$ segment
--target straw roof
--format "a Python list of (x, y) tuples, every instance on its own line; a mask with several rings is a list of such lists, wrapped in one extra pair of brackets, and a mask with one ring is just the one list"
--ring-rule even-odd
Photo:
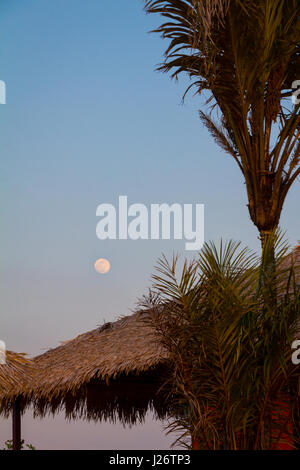
[(6, 363), (0, 365), (0, 399), (8, 399), (13, 396), (25, 387), (30, 379), (32, 373), (32, 369), (31, 362), (24, 354), (18, 354), (10, 351), (6, 351)]
[(292, 265), (294, 265), (296, 268), (297, 280), (299, 279), (300, 281), (300, 275), (299, 271), (300, 265), (300, 244), (299, 244), (295, 246), (295, 247), (286, 257), (283, 264), (283, 267), (287, 269)]
[(84, 383), (96, 378), (106, 382), (123, 374), (127, 375), (131, 373), (139, 374), (157, 367), (167, 356), (162, 347), (157, 342), (150, 327), (146, 325), (139, 313), (123, 318), (113, 323), (107, 323), (101, 327), (81, 335), (72, 340), (64, 342), (61, 346), (50, 350), (34, 359), (35, 364), (38, 369), (39, 383), (36, 388), (36, 394), (43, 394), (46, 390), (48, 396), (57, 394), (58, 389), (65, 392), (75, 390)]
[(136, 313), (112, 323), (107, 323), (101, 327), (81, 335), (70, 341), (66, 341), (56, 348), (50, 350), (34, 359), (35, 373), (33, 379), (29, 380), (22, 390), (22, 398), (28, 403), (34, 403), (35, 413), (42, 416), (49, 412), (54, 413), (64, 408), (68, 417), (76, 418), (83, 417), (90, 419), (105, 419), (114, 421), (118, 418), (125, 423), (133, 423), (137, 420), (142, 420), (149, 408), (153, 409), (157, 416), (161, 417), (167, 412), (162, 395), (159, 391), (167, 366), (167, 354), (155, 338), (153, 330), (145, 321), (145, 314)]

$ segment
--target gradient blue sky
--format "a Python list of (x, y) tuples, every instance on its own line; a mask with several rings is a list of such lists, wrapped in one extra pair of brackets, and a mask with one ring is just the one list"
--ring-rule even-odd
[[(98, 241), (95, 232), (97, 219), (95, 214), (98, 204), (105, 202), (117, 204), (118, 195), (127, 195), (130, 203), (204, 203), (206, 207), (205, 223), (205, 238), (217, 241), (222, 237), (242, 240), (252, 248), (259, 249), (256, 230), (249, 219), (243, 180), (233, 160), (218, 149), (198, 119), (199, 98), (189, 97), (183, 107), (180, 100), (189, 81), (171, 82), (168, 76), (155, 72), (155, 65), (161, 61), (166, 44), (156, 35), (147, 34), (160, 20), (144, 14), (142, 0), (0, 0), (0, 78), (7, 84), (7, 105), (0, 105), (1, 153), (0, 181), (1, 257), (1, 337), (10, 349), (35, 354), (117, 317), (129, 313), (136, 301), (147, 290), (155, 262), (162, 252), (170, 256), (174, 250), (186, 255), (183, 241)], [(292, 246), (300, 237), (299, 199), (300, 188), (297, 182), (287, 199), (281, 223)], [(113, 269), (106, 277), (95, 274), (93, 263), (100, 256), (110, 260)], [(62, 444), (65, 426), (53, 423), (47, 429), (53, 429), (52, 449)], [(74, 437), (73, 446), (90, 446), (89, 434), (83, 431), (84, 441)], [(5, 436), (7, 424), (0, 424), (0, 439)], [(149, 420), (146, 430), (161, 428)], [(29, 419), (28, 434), (38, 425)]]

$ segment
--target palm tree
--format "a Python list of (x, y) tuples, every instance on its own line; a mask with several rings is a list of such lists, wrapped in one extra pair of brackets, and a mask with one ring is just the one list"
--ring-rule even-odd
[(187, 73), (192, 81), (190, 88), (195, 87), (197, 93), (208, 91), (212, 110), (208, 113), (200, 112), (201, 119), (219, 145), (235, 159), (245, 179), (250, 217), (259, 231), (262, 245), (271, 232), (278, 226), (283, 206), (289, 190), (300, 174), (300, 106), (292, 104), (293, 83), (300, 77), (300, 0), (147, 0), (145, 8), (148, 13), (158, 13), (168, 20), (154, 31), (161, 33), (163, 38), (170, 40), (165, 56), (165, 60), (158, 70), (172, 73), (172, 77), (177, 78), (182, 73)]
[[(238, 450), (260, 450), (290, 448), (296, 447), (299, 443), (299, 408), (298, 386), (300, 377), (300, 367), (293, 364), (291, 360), (293, 340), (299, 337), (299, 320), (300, 296), (299, 273), (286, 256), (287, 247), (276, 234), (267, 241), (261, 262), (247, 249), (242, 249), (239, 243), (230, 242), (217, 247), (212, 243), (206, 243), (197, 260), (184, 264), (182, 271), (178, 274), (177, 257), (170, 264), (164, 256), (158, 263), (150, 296), (143, 299), (139, 304), (149, 312), (144, 321), (150, 322), (168, 353), (172, 364), (166, 387), (169, 393), (169, 404), (172, 410), (169, 431), (176, 431), (179, 436), (178, 442), (189, 445), (191, 435), (194, 449), (213, 450), (223, 449)], [(268, 268), (267, 256), (272, 256), (274, 245), (276, 269), (273, 274), (273, 283), (277, 284), (278, 297), (275, 308), (264, 301), (265, 295), (264, 271)]]

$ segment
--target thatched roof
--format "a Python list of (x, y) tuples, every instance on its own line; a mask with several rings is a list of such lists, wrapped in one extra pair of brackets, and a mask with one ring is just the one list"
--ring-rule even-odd
[(39, 370), (38, 374), (39, 380), (35, 390), (38, 395), (46, 392), (48, 396), (56, 395), (58, 390), (66, 392), (75, 390), (83, 384), (97, 378), (107, 382), (123, 374), (127, 375), (133, 373), (138, 375), (159, 366), (166, 355), (162, 348), (155, 340), (152, 329), (144, 321), (139, 313), (123, 318), (113, 323), (107, 323), (101, 327), (83, 334), (72, 340), (64, 342), (61, 346), (50, 350), (34, 359), (35, 364)]
[(68, 417), (74, 418), (83, 416), (89, 419), (106, 419), (114, 421), (117, 417), (125, 423), (132, 423), (143, 418), (150, 406), (160, 418), (165, 412), (165, 406), (159, 392), (167, 361), (167, 354), (155, 338), (153, 331), (142, 314), (134, 314), (81, 335), (70, 341), (66, 341), (58, 347), (50, 350), (34, 359), (35, 373), (33, 378), (29, 380), (22, 390), (23, 403), (33, 403), (35, 407), (35, 414), (44, 415), (49, 411), (54, 413), (64, 408)]
[(23, 354), (18, 354), (10, 351), (6, 351), (6, 363), (0, 365), (0, 399), (8, 399), (16, 393), (21, 390), (27, 385), (29, 380), (31, 379), (32, 369), (31, 361)]
[(284, 268), (288, 269), (292, 264), (296, 267), (297, 279), (299, 276), (299, 281), (300, 279), (300, 275), (299, 271), (300, 265), (300, 244), (296, 246), (295, 247), (291, 252), (291, 253), (287, 255), (284, 261), (284, 265), (283, 263)]

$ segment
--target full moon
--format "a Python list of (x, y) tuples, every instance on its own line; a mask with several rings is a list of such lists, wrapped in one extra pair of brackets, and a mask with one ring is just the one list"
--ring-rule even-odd
[(101, 258), (97, 260), (94, 265), (96, 272), (98, 272), (100, 274), (105, 274), (109, 272), (110, 268), (110, 262), (106, 259)]

